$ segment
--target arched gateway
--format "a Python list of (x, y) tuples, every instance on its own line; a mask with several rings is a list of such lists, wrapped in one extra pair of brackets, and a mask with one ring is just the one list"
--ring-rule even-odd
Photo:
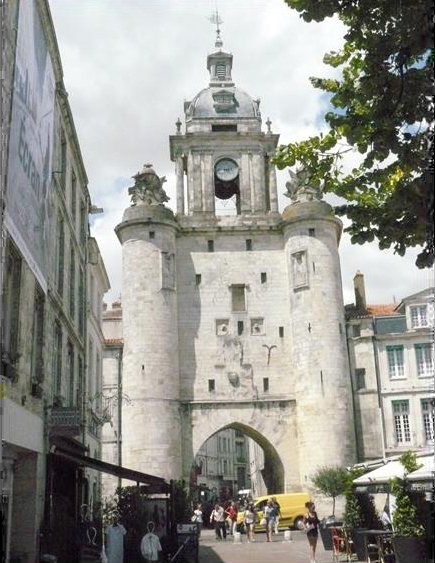
[[(185, 133), (178, 121), (176, 134), (170, 137), (171, 159), (176, 163), (177, 215), (164, 205), (167, 200), (162, 181), (148, 164), (135, 177), (135, 185), (129, 190), (133, 201), (115, 230), (123, 247), (123, 391), (130, 397), (133, 406), (123, 406), (123, 463), (128, 467), (169, 478), (188, 478), (192, 461), (201, 444), (213, 433), (230, 426), (241, 429), (259, 442), (272, 460), (269, 469), (279, 488), (288, 491), (307, 486), (317, 465), (353, 463), (354, 453), (351, 394), (347, 360), (338, 243), (342, 225), (303, 172), (295, 173), (287, 187), (291, 203), (281, 215), (278, 211), (275, 169), (271, 159), (280, 136), (261, 129), (259, 102), (235, 86), (231, 77), (232, 55), (223, 51), (219, 36), (216, 51), (206, 58), (211, 83), (190, 102), (185, 102)], [(218, 206), (232, 199), (233, 215), (217, 213)]]

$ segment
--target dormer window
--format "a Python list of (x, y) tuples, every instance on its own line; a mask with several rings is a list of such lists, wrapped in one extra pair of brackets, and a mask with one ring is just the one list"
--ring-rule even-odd
[(212, 95), (216, 112), (234, 112), (236, 108), (237, 104), (234, 94), (230, 91), (226, 90), (220, 90)]
[(410, 306), (411, 318), (411, 324), (412, 328), (419, 328), (428, 326), (427, 319), (427, 305), (421, 305), (419, 306)]

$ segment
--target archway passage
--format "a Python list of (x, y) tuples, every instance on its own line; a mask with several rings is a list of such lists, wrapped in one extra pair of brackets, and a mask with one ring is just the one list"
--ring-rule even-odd
[(235, 422), (221, 428), (204, 441), (196, 453), (191, 469), (190, 480), (191, 491), (196, 499), (201, 502), (214, 502), (218, 499), (222, 502), (247, 496), (254, 498), (270, 494), (278, 494), (284, 492), (284, 467), (279, 455), (273, 445), (261, 433), (250, 427), (241, 423)]

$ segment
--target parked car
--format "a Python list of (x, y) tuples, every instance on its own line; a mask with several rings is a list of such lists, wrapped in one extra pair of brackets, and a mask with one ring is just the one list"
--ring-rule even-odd
[[(263, 516), (263, 510), (268, 500), (274, 497), (280, 505), (281, 516), (279, 522), (279, 528), (284, 528), (293, 527), (299, 529), (303, 527), (303, 518), (306, 512), (305, 503), (310, 500), (310, 494), (303, 492), (297, 493), (275, 494), (259, 497), (253, 501), (254, 507), (257, 517), (254, 529), (257, 531), (265, 530), (265, 526), (261, 526), (260, 522)], [(244, 511), (239, 511), (237, 521), (238, 527), (242, 532), (244, 516)]]

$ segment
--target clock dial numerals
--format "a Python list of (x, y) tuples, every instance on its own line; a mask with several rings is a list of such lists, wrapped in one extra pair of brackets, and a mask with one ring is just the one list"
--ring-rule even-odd
[(237, 163), (229, 159), (222, 159), (216, 163), (215, 168), (215, 172), (217, 177), (222, 181), (228, 182), (234, 180), (237, 176), (239, 172)]

